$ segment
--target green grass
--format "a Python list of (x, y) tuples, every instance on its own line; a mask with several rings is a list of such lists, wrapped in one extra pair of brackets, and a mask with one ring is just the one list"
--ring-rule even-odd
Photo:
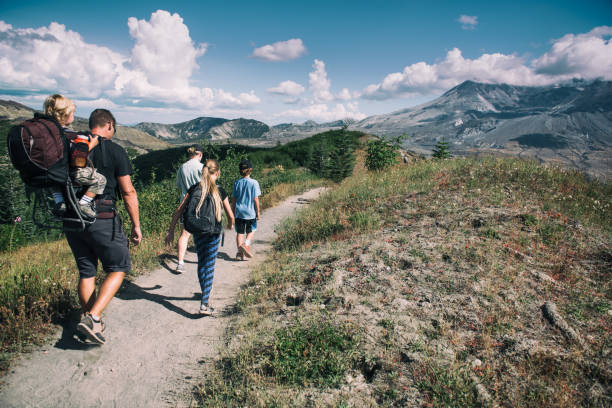
[[(523, 214), (522, 219), (527, 226), (536, 223), (542, 242), (548, 245), (556, 245), (566, 238), (563, 222), (577, 221), (603, 229), (612, 237), (612, 207), (610, 199), (612, 195), (612, 185), (589, 181), (580, 172), (557, 169), (544, 169), (535, 163), (516, 159), (481, 159), (457, 158), (443, 161), (429, 161), (408, 167), (395, 167), (385, 171), (368, 173), (345, 180), (340, 186), (295, 219), (286, 223), (276, 244), (278, 249), (296, 248), (305, 243), (323, 240), (345, 233), (356, 233), (373, 230), (391, 220), (383, 216), (391, 213), (388, 209), (398, 200), (403, 200), (407, 194), (425, 194), (437, 190), (462, 191), (474, 200), (487, 202), (493, 205), (499, 205), (499, 199), (496, 193), (496, 186), (506, 187), (514, 192), (513, 200), (525, 202), (544, 202), (541, 214), (549, 219), (538, 218), (532, 214)], [(498, 238), (496, 230), (490, 229), (484, 233), (493, 238)]]
[[(296, 406), (290, 401), (303, 387), (336, 388), (343, 384), (347, 371), (357, 366), (363, 357), (360, 347), (360, 334), (358, 328), (351, 324), (324, 319), (296, 321), (267, 335), (245, 341), (239, 349), (224, 353), (222, 358), (215, 365), (215, 370), (210, 371), (206, 381), (199, 388), (198, 392), (200, 405), (207, 406), (243, 405), (250, 406)], [(267, 395), (261, 395), (257, 389), (269, 387)]]
[(266, 361), (263, 367), (264, 372), (275, 379), (278, 383), (296, 386), (338, 387), (343, 382), (346, 371), (351, 368), (358, 360), (358, 352), (359, 338), (355, 328), (347, 324), (338, 324), (329, 321), (299, 322), (289, 327), (276, 330), (270, 343), (261, 347), (260, 355), (255, 357)]
[(416, 385), (419, 390), (424, 393), (432, 406), (437, 407), (469, 407), (480, 406), (477, 403), (474, 385), (469, 376), (467, 369), (460, 367), (446, 367), (433, 363), (425, 363), (416, 369), (414, 374), (417, 379)]

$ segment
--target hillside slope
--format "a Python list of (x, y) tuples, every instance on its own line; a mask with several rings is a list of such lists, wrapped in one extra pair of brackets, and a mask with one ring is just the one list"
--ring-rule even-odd
[(611, 187), (587, 181), (578, 173), (546, 169), (532, 162), (488, 158), (422, 162), (377, 173), (362, 174), (347, 180), (284, 226), (276, 242), (277, 252), (258, 270), (242, 293), (235, 322), (227, 333), (228, 347), (214, 367), (203, 370), (203, 383), (197, 388), (202, 406), (223, 406), (228, 401), (241, 406), (350, 406), (557, 407), (609, 406), (612, 401), (612, 357), (608, 342), (612, 325), (610, 272), (612, 265)]

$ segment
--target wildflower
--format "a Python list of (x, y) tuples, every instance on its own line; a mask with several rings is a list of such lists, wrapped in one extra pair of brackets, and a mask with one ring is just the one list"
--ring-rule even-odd
[(22, 219), (20, 218), (22, 217), (18, 216), (14, 219), (14, 223), (20, 223)]

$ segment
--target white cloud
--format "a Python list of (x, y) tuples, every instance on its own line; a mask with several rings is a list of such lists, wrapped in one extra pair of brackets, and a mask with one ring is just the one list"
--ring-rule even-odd
[(276, 62), (281, 61), (286, 61), (298, 58), (305, 54), (307, 50), (301, 39), (297, 38), (298, 39), (291, 39), (286, 41), (282, 41), (260, 47), (254, 49), (252, 56), (259, 59)]
[(217, 90), (213, 93), (215, 96), (215, 107), (221, 108), (225, 108), (248, 107), (256, 104), (260, 102), (260, 100), (255, 94), (253, 90), (248, 93), (241, 93), (237, 96), (232, 95), (231, 93), (221, 90)]
[(73, 99), (73, 103), (74, 102), (78, 111), (87, 110), (91, 111), (98, 108), (102, 108), (106, 109), (113, 110), (119, 107), (116, 103), (111, 100), (107, 98), (98, 98), (89, 100), (85, 99)]
[(130, 61), (133, 69), (142, 72), (151, 85), (164, 87), (170, 89), (183, 89), (189, 87), (188, 81), (194, 71), (198, 66), (195, 60), (206, 52), (206, 44), (195, 45), (190, 37), (188, 28), (178, 14), (172, 14), (163, 10), (159, 10), (152, 14), (149, 21), (141, 20), (131, 17), (128, 20), (129, 33), (135, 41)]
[(301, 85), (292, 81), (289, 80), (281, 82), (277, 87), (267, 89), (268, 92), (275, 94), (291, 96), (295, 96), (299, 95), (305, 91), (305, 88)]
[(78, 33), (67, 29), (64, 25), (53, 22), (48, 27), (19, 29), (13, 29), (11, 25), (0, 21), (0, 85), (6, 88), (33, 91), (43, 91), (69, 93), (77, 93), (86, 97), (95, 97), (107, 89), (112, 89), (126, 58), (108, 48), (86, 43)]
[(533, 61), (532, 65), (536, 73), (554, 76), (569, 77), (594, 78), (601, 77), (605, 79), (612, 79), (612, 42), (610, 38), (612, 34), (612, 26), (600, 26), (587, 33), (575, 35), (567, 34), (559, 39), (554, 41), (551, 50)]
[(361, 93), (354, 91), (355, 92), (350, 92), (348, 88), (344, 88), (334, 97), (338, 100), (349, 101), (347, 100), (355, 99), (359, 98), (360, 94)]
[(163, 10), (152, 13), (150, 20), (139, 20), (132, 17), (128, 19), (129, 32), (135, 43), (130, 56), (125, 56), (106, 47), (86, 43), (78, 33), (69, 30), (63, 25), (53, 22), (48, 27), (20, 29), (15, 29), (10, 25), (0, 20), (0, 86), (7, 89), (37, 92), (57, 92), (82, 98), (139, 99), (152, 102), (208, 110), (217, 107), (243, 109), (261, 102), (253, 91), (234, 95), (221, 89), (199, 88), (191, 84), (191, 77), (198, 68), (197, 59), (205, 53), (207, 44), (193, 44), (187, 27), (180, 16)]
[(316, 102), (324, 102), (333, 100), (334, 98), (330, 91), (331, 81), (327, 77), (327, 75), (324, 62), (317, 59), (315, 59), (313, 65), (314, 71), (309, 73), (309, 86)]
[(601, 78), (612, 79), (612, 45), (608, 37), (612, 34), (612, 27), (599, 27), (588, 33), (577, 35), (569, 34), (554, 42), (551, 50), (529, 64), (523, 57), (498, 53), (482, 55), (475, 59), (464, 58), (460, 50), (455, 48), (448, 52), (444, 60), (435, 64), (420, 62), (405, 67), (403, 71), (389, 74), (379, 83), (370, 85), (363, 90), (362, 97), (368, 99), (377, 99), (381, 100), (416, 95), (429, 95), (442, 92), (466, 80), (473, 80), (481, 82), (534, 86), (547, 85), (576, 77), (587, 79)]
[(467, 30), (473, 30), (476, 26), (478, 23), (478, 16), (461, 15), (457, 21), (462, 24), (462, 29)]
[(327, 104), (321, 103), (315, 103), (300, 109), (295, 109), (284, 111), (274, 116), (276, 117), (296, 121), (303, 121), (308, 119), (320, 122), (325, 122), (350, 118), (357, 120), (365, 119), (366, 115), (358, 111), (358, 105), (353, 103), (346, 106), (343, 104), (337, 104), (331, 109)]
[(289, 105), (295, 105), (303, 102), (303, 100), (301, 98), (297, 97), (295, 98), (287, 98), (283, 100), (283, 103)]

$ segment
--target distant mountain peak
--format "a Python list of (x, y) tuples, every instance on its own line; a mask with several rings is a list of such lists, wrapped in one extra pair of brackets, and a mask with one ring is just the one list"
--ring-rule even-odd
[[(350, 128), (386, 137), (406, 134), (410, 137), (406, 143), (417, 150), (430, 151), (438, 139), (443, 138), (451, 143), (453, 148), (468, 151), (480, 149), (493, 149), (501, 151), (528, 151), (542, 159), (555, 158), (575, 166), (573, 160), (566, 157), (580, 156), (574, 160), (586, 168), (610, 166), (601, 162), (602, 152), (612, 152), (612, 81), (596, 80), (592, 81), (572, 80), (560, 84), (544, 86), (516, 86), (507, 84), (483, 83), (470, 80), (457, 85), (436, 99), (418, 106), (393, 112), (389, 114), (372, 116), (354, 124)], [(536, 149), (551, 149), (544, 153)]]

